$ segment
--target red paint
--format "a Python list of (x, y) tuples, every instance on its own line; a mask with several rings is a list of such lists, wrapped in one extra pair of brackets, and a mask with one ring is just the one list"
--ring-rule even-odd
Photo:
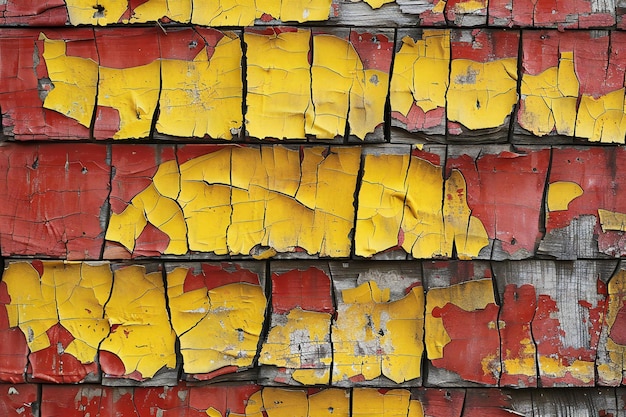
[(331, 292), (331, 281), (329, 276), (325, 272), (313, 267), (311, 267), (304, 271), (296, 269), (283, 273), (272, 273), (272, 305), (274, 313), (285, 314), (291, 310), (298, 307), (304, 310), (334, 314), (335, 310), (333, 304)]
[(510, 398), (500, 390), (496, 389), (468, 389), (466, 393), (462, 417), (510, 417), (513, 413)]
[[(89, 139), (89, 129), (81, 125), (76, 121), (54, 111), (44, 109), (39, 94), (40, 79), (43, 91), (51, 89), (50, 84), (46, 79), (47, 71), (42, 55), (44, 48), (35, 46), (42, 43), (38, 40), (41, 30), (35, 29), (3, 29), (0, 39), (0, 99), (2, 105), (2, 124), (5, 135), (12, 136), (17, 140), (50, 139)], [(90, 30), (74, 29), (65, 33), (69, 40), (87, 39), (94, 37)]]
[[(626, 200), (621, 194), (621, 190), (626, 188), (626, 177), (619, 173), (618, 168), (626, 165), (626, 150), (619, 147), (593, 147), (582, 149), (554, 149), (549, 182), (568, 181), (578, 184), (583, 190), (583, 194), (569, 203), (568, 210), (551, 212), (546, 216), (546, 233), (568, 226), (573, 219), (583, 215), (590, 215), (598, 218), (598, 208), (622, 213), (626, 213)], [(598, 219), (594, 231), (597, 235), (598, 251), (613, 256), (621, 256), (626, 255), (626, 243), (623, 232), (613, 231), (602, 232)]]
[(197, 274), (192, 267), (187, 273), (183, 287), (184, 293), (203, 288), (208, 291), (226, 285), (236, 283), (248, 283), (254, 285), (259, 285), (259, 278), (258, 274), (241, 266), (240, 264), (223, 262), (224, 263), (204, 263), (200, 264), (200, 270)]
[(592, 12), (591, 7), (591, 1), (587, 0), (490, 0), (489, 7), (490, 25), (511, 26), (528, 27), (549, 27), (562, 29), (569, 28), (588, 28), (609, 27), (615, 25), (615, 15), (611, 12)]
[(417, 397), (422, 405), (425, 417), (460, 417), (462, 412), (465, 398), (465, 389), (445, 389), (423, 388), (412, 390), (412, 394)]
[(167, 33), (163, 32), (159, 33), (159, 37), (160, 55), (161, 59), (175, 59), (189, 61), (193, 61), (200, 52), (206, 47), (206, 52), (204, 52), (206, 58), (210, 60), (215, 50), (215, 46), (225, 35), (221, 32), (214, 29), (197, 27), (199, 28), (174, 28), (168, 29)]
[(176, 156), (179, 166), (192, 159), (213, 153), (221, 150), (226, 148), (229, 152), (236, 147), (245, 147), (245, 145), (224, 145), (189, 144), (185, 144), (177, 146), (176, 151)]
[(219, 376), (236, 373), (242, 368), (235, 366), (226, 366), (212, 372), (201, 374), (188, 374), (188, 380), (203, 381), (208, 381)]
[(64, 328), (60, 324), (56, 324), (45, 332), (50, 340), (50, 346), (42, 350), (36, 352), (32, 352), (29, 356), (29, 376), (35, 381), (59, 383), (77, 383), (83, 381), (87, 376), (97, 377), (98, 373), (98, 367), (96, 363), (92, 362), (84, 364), (71, 355), (63, 352), (75, 338)]
[(262, 388), (257, 385), (246, 383), (241, 383), (237, 385), (225, 385), (199, 386), (191, 388), (189, 399), (189, 406), (190, 410), (200, 410), (204, 412), (209, 408), (212, 407), (219, 411), (224, 417), (230, 413), (245, 415), (245, 407), (250, 396)]
[(115, 354), (111, 352), (104, 350), (99, 350), (99, 362), (103, 373), (110, 376), (115, 377), (122, 376), (126, 374), (126, 370), (124, 365), (121, 359)]
[(445, 134), (445, 129), (444, 125), (445, 121), (445, 108), (441, 107), (436, 108), (427, 112), (424, 111), (414, 103), (413, 103), (406, 117), (400, 113), (395, 111), (391, 113), (392, 118), (398, 121), (404, 125), (406, 130), (410, 132), (417, 132), (441, 126), (442, 128), (441, 134)]
[(375, 69), (388, 74), (390, 70), (391, 63), (394, 46), (393, 37), (390, 41), (385, 35), (365, 32), (359, 32), (353, 29), (350, 32), (349, 40), (355, 49), (363, 65), (364, 69)]
[(468, 312), (451, 303), (447, 303), (443, 308), (435, 308), (432, 312), (433, 317), (441, 318), (451, 341), (443, 347), (443, 358), (431, 360), (434, 366), (452, 371), (458, 374), (463, 380), (486, 384), (494, 385), (498, 383), (498, 374), (496, 370), (487, 373), (483, 372), (481, 361), (489, 355), (495, 355), (493, 364), (499, 366), (500, 360), (500, 341), (497, 327), (499, 307), (491, 302), (484, 309)]
[(21, 25), (44, 26), (61, 26), (65, 25), (68, 19), (64, 0), (21, 0), (19, 1), (8, 1), (0, 5), (0, 23), (4, 25)]
[[(530, 355), (524, 352), (528, 344), (534, 345), (531, 325), (537, 305), (535, 288), (531, 285), (527, 284), (519, 286), (510, 284), (505, 287), (502, 306), (500, 312), (499, 321), (503, 323), (500, 327), (501, 349), (502, 360), (503, 364), (507, 360), (518, 360), (527, 359), (531, 356), (536, 363), (535, 354)], [(500, 386), (531, 387), (536, 387), (537, 383), (536, 375), (532, 376), (509, 373), (503, 365), (500, 382)]]
[(24, 334), (19, 328), (10, 328), (7, 311), (5, 305), (10, 304), (11, 300), (7, 290), (6, 283), (0, 281), (0, 339), (3, 343), (0, 343), (0, 382), (6, 382), (17, 383), (25, 381), (25, 371), (27, 364), (29, 350), (27, 344)]
[(15, 145), (5, 145), (0, 150), (0, 170), (5, 173), (0, 182), (0, 199), (4, 202), (0, 207), (0, 244), (4, 255), (31, 255), (43, 254), (49, 257), (76, 259), (99, 259), (102, 243), (102, 230), (100, 220), (100, 211), (108, 195), (109, 167), (106, 162), (106, 146), (83, 144), (72, 146), (51, 144), (26, 147)]
[[(452, 169), (458, 169), (465, 179), (467, 186), (467, 202), (472, 214), (482, 222), (489, 238), (499, 240), (505, 252), (512, 255), (523, 249), (532, 255), (542, 236), (539, 226), (543, 204), (543, 195), (550, 157), (550, 149), (518, 153), (504, 152), (497, 154), (485, 154), (474, 160), (467, 155), (447, 159), (446, 168), (449, 176)], [(518, 196), (524, 195), (523, 202)]]
[(4, 417), (37, 417), (38, 386), (34, 384), (20, 384), (14, 385), (0, 384), (0, 414)]
[(441, 165), (441, 158), (438, 154), (426, 151), (416, 148), (411, 151), (411, 155), (418, 158), (426, 161), (436, 166), (440, 167)]
[(451, 59), (466, 59), (478, 62), (489, 62), (505, 58), (517, 58), (518, 54), (519, 35), (519, 31), (508, 31), (484, 29), (475, 29), (471, 30), (453, 30), (451, 33)]
[(135, 247), (133, 251), (132, 257), (159, 257), (164, 253), (170, 241), (168, 235), (158, 229), (150, 223), (148, 223), (142, 232), (137, 238), (135, 243)]
[(120, 129), (121, 118), (120, 120), (119, 110), (109, 107), (96, 105), (96, 114), (94, 122), (94, 129), (93, 134), (95, 139), (111, 139)]
[(42, 390), (41, 417), (83, 417), (87, 416), (100, 417), (142, 417), (135, 403), (135, 396), (132, 388), (116, 388), (91, 385), (74, 386), (70, 385), (43, 385)]
[(187, 415), (190, 392), (190, 388), (184, 386), (180, 384), (172, 387), (165, 386), (159, 387), (139, 387), (134, 390), (133, 401), (140, 417), (150, 417), (155, 416), (172, 417), (179, 416), (183, 417)]
[(98, 50), (99, 64), (104, 67), (122, 69), (146, 65), (160, 58), (158, 31), (162, 31), (157, 27), (122, 27), (112, 30), (96, 28), (95, 33), (96, 43)]

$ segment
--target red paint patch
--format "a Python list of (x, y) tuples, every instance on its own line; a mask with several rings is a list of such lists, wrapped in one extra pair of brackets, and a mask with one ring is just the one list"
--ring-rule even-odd
[(103, 373), (112, 376), (117, 377), (126, 374), (126, 370), (122, 360), (118, 356), (111, 352), (103, 350), (99, 350), (99, 362)]
[(518, 54), (519, 35), (519, 31), (509, 31), (482, 29), (476, 29), (472, 30), (459, 30), (451, 32), (451, 59), (466, 59), (478, 62), (489, 62), (505, 58), (517, 58)]
[(238, 385), (204, 386), (193, 387), (190, 391), (189, 409), (205, 411), (211, 407), (217, 410), (224, 416), (234, 413), (244, 415), (246, 406), (251, 395), (260, 390), (262, 388), (253, 384), (242, 384)]
[(3, 383), (0, 387), (0, 414), (4, 417), (38, 417), (37, 409), (38, 393), (38, 386), (34, 384), (5, 385)]
[(350, 42), (354, 47), (362, 62), (364, 69), (375, 69), (385, 73), (389, 73), (392, 57), (394, 45), (393, 39), (389, 40), (386, 36), (382, 34), (363, 32), (359, 32), (351, 29), (349, 37)]
[(304, 310), (334, 314), (335, 310), (331, 296), (331, 282), (329, 277), (322, 271), (313, 267), (303, 271), (295, 269), (281, 274), (272, 273), (272, 305), (274, 313), (285, 314), (291, 310), (298, 307)]
[(135, 247), (133, 253), (133, 257), (157, 257), (164, 253), (170, 241), (168, 235), (158, 229), (150, 223), (148, 223), (140, 235), (136, 238)]
[[(451, 341), (443, 347), (443, 358), (431, 360), (434, 366), (455, 372), (465, 380), (485, 384), (498, 384), (498, 373), (496, 369), (500, 364), (500, 341), (497, 327), (499, 307), (492, 303), (488, 304), (485, 309), (468, 312), (451, 303), (447, 303), (443, 308), (435, 308), (432, 312), (433, 317), (441, 318)], [(481, 362), (489, 356), (493, 356), (489, 363), (495, 367), (487, 372), (484, 371)]]

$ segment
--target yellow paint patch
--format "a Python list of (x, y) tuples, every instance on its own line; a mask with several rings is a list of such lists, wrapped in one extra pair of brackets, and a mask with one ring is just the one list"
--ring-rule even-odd
[(447, 95), (447, 114), (449, 120), (460, 123), (471, 130), (497, 127), (502, 125), (517, 101), (517, 58), (506, 58), (490, 62), (484, 63), (463, 59), (454, 59), (451, 64), (450, 79), (450, 84)]
[(188, 268), (177, 268), (167, 275), (169, 305), (171, 314), (172, 325), (180, 341), (180, 350), (183, 357), (184, 371), (191, 374), (208, 373), (227, 366), (247, 367), (252, 366), (265, 316), (266, 300), (263, 290), (260, 286), (247, 283), (233, 283), (214, 288), (210, 290), (202, 289), (184, 292), (183, 287)]
[(603, 357), (603, 362), (597, 366), (597, 370), (599, 379), (604, 384), (611, 386), (617, 386), (621, 384), (626, 366), (626, 345), (619, 344), (611, 338), (610, 333), (617, 319), (619, 312), (623, 309), (626, 302), (626, 270), (620, 269), (610, 280), (608, 284), (608, 306), (605, 318), (605, 324), (603, 332), (606, 332), (606, 342), (605, 346), (600, 346), (599, 350), (608, 352), (608, 356)]
[(165, 292), (161, 272), (147, 273), (144, 267), (134, 265), (122, 268), (114, 272), (113, 289), (105, 311), (106, 317), (114, 330), (105, 338), (100, 347), (100, 351), (108, 351), (120, 358), (127, 374), (137, 371), (145, 378), (150, 378), (163, 367), (172, 368), (176, 367), (176, 356), (174, 348), (175, 334), (171, 327), (165, 303)]
[(118, 131), (113, 135), (113, 139), (145, 138), (149, 136), (153, 116), (159, 99), (160, 71), (160, 61), (155, 61), (146, 65), (122, 69), (100, 67), (99, 76), (97, 105), (114, 109), (118, 111), (120, 120)]
[(395, 56), (390, 91), (391, 109), (407, 116), (413, 103), (425, 113), (438, 108), (445, 108), (446, 102), (445, 94), (448, 87), (450, 55), (450, 30), (432, 30), (424, 29), (421, 39), (415, 40), (407, 36), (402, 39), (402, 46)]
[(244, 38), (247, 46), (247, 102), (246, 127), (251, 136), (259, 138), (305, 138), (305, 122), (304, 115), (311, 104), (309, 52), (310, 31), (298, 28), (296, 32), (285, 32), (268, 35), (246, 33)]
[(623, 88), (597, 98), (584, 94), (582, 95), (578, 111), (578, 115), (576, 121), (576, 136), (586, 138), (593, 142), (618, 143), (624, 143), (626, 132), (626, 106), (625, 89)]
[(383, 394), (376, 389), (372, 388), (355, 388), (353, 391), (353, 410), (352, 415), (355, 417), (377, 416), (386, 417), (407, 417), (410, 403), (410, 391), (401, 389), (390, 390)]
[(242, 125), (241, 115), (242, 95), (241, 59), (242, 55), (240, 40), (233, 32), (225, 32), (223, 37), (216, 45), (212, 56), (209, 61), (206, 47), (201, 50), (193, 61), (173, 60), (161, 60), (162, 83), (160, 101), (160, 111), (156, 127), (159, 132), (170, 135), (182, 137), (202, 137), (207, 135), (213, 138), (231, 139), (233, 135)]
[(536, 135), (543, 136), (554, 131), (562, 135), (573, 136), (576, 122), (576, 117), (579, 88), (579, 83), (574, 70), (573, 52), (562, 52), (559, 61), (558, 68), (549, 68), (537, 75), (524, 74), (522, 77), (521, 92), (524, 102), (518, 119), (521, 126)]
[(482, 1), (476, 0), (470, 0), (468, 1), (461, 1), (456, 3), (454, 7), (458, 13), (470, 13), (478, 11), (486, 8), (486, 0)]
[(489, 242), (488, 236), (483, 224), (479, 219), (471, 215), (471, 210), (467, 203), (467, 188), (465, 180), (461, 172), (457, 170), (453, 170), (450, 176), (445, 183), (445, 196), (443, 210), (445, 230), (446, 248), (446, 252), (451, 254), (453, 245), (455, 243), (459, 259), (470, 259), (478, 254), (482, 248), (488, 246)]
[(354, 289), (342, 291), (343, 304), (339, 306), (337, 321), (333, 324), (332, 335), (334, 353), (333, 382), (344, 381), (354, 377), (363, 377), (369, 381), (382, 375), (398, 383), (421, 377), (420, 367), (423, 350), (422, 338), (423, 328), (424, 295), (422, 287), (415, 287), (404, 297), (398, 300), (389, 302), (389, 289), (380, 290), (374, 281), (369, 281)]
[(308, 401), (306, 392), (299, 390), (288, 390), (277, 388), (264, 388), (262, 392), (262, 398), (264, 409), (268, 417), (308, 417)]
[(547, 196), (547, 206), (549, 211), (558, 211), (567, 210), (570, 202), (582, 195), (584, 191), (577, 183), (566, 181), (559, 181), (549, 184)]
[[(72, 25), (103, 25), (118, 23), (128, 8), (129, 0), (96, 0), (95, 5), (93, 0), (65, 0), (68, 13), (69, 21)], [(99, 5), (101, 10), (97, 9)]]
[(570, 365), (564, 365), (560, 358), (556, 358), (540, 355), (538, 359), (540, 374), (545, 377), (556, 378), (563, 378), (568, 374), (586, 384), (594, 381), (594, 367), (595, 365), (593, 361), (574, 360)]
[(109, 334), (109, 324), (104, 318), (103, 307), (110, 295), (112, 284), (112, 274), (108, 264), (69, 263), (58, 261), (43, 261), (43, 273), (41, 277), (35, 268), (29, 262), (13, 262), (5, 269), (2, 279), (6, 284), (11, 301), (6, 307), (10, 327), (19, 327), (25, 336), (31, 352), (36, 352), (51, 346), (46, 331), (58, 323), (66, 329), (75, 338), (63, 351), (73, 356), (84, 364), (94, 362), (99, 344)]
[(364, 0), (368, 5), (374, 9), (377, 9), (388, 3), (391, 3), (395, 0)]
[(443, 320), (439, 317), (435, 317), (431, 314), (435, 308), (443, 308), (446, 304), (451, 303), (464, 310), (469, 312), (486, 308), (488, 304), (495, 303), (492, 280), (488, 279), (481, 279), (461, 283), (442, 288), (433, 288), (429, 290), (426, 296), (425, 334), (425, 340), (427, 355), (430, 360), (443, 358), (443, 349), (451, 340), (443, 324)]
[(293, 374), (293, 379), (305, 385), (328, 384), (329, 380), (329, 369), (332, 359), (330, 352), (330, 330), (331, 314), (303, 310), (299, 308), (294, 308), (286, 316), (286, 321), (273, 326), (270, 330), (266, 340), (263, 345), (259, 360), (259, 364), (272, 365), (296, 370)]
[(349, 391), (338, 389), (325, 389), (317, 393), (308, 396), (309, 408), (308, 416), (312, 417), (350, 417), (350, 396)]
[(164, 17), (166, 17), (173, 21), (183, 23), (187, 23), (191, 20), (192, 0), (148, 0), (133, 9), (133, 13), (128, 23), (141, 23), (157, 21)]
[[(160, 166), (154, 183), (139, 193), (122, 213), (112, 215), (106, 235), (107, 240), (118, 242), (132, 252), (137, 238), (149, 222), (166, 233), (171, 238), (165, 254), (184, 254), (188, 250), (221, 254), (251, 254), (258, 245), (267, 248), (266, 254), (292, 251), (299, 246), (311, 254), (340, 257), (350, 255), (350, 233), (354, 219), (353, 197), (360, 160), (360, 150), (356, 148), (304, 148), (301, 163), (299, 151), (276, 147), (256, 148), (226, 148), (188, 161), (180, 165), (180, 189), (177, 188), (178, 173), (173, 165)], [(158, 192), (157, 185), (167, 196)], [(176, 200), (168, 199), (176, 194)]]
[(603, 232), (610, 231), (626, 231), (626, 214), (602, 209), (598, 209), (598, 213)]
[(98, 78), (98, 64), (92, 60), (66, 55), (66, 43), (62, 40), (50, 40), (40, 33), (40, 39), (44, 40), (44, 50), (43, 57), (45, 61), (49, 77), (54, 87), (47, 95), (44, 101), (43, 107), (60, 113), (75, 120), (84, 126), (89, 127), (91, 122), (95, 105), (96, 89)]

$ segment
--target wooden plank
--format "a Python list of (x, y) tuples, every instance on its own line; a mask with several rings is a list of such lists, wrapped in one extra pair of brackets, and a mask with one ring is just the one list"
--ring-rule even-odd
[(609, 386), (618, 386), (623, 385), (626, 378), (626, 370), (624, 364), (624, 355), (626, 352), (626, 341), (623, 334), (624, 304), (626, 297), (624, 293), (624, 281), (626, 277), (625, 265), (620, 262), (620, 264), (611, 278), (608, 283), (608, 296), (606, 312), (603, 317), (603, 324), (599, 342), (596, 364), (598, 385)]
[(256, 372), (246, 372), (254, 367), (266, 317), (267, 300), (265, 294), (265, 263), (240, 262), (204, 263), (165, 263), (168, 307), (172, 327), (177, 336), (183, 363), (183, 378), (188, 381), (208, 381), (256, 379)]
[(562, 31), (566, 29), (576, 29), (610, 27), (615, 25), (616, 0), (577, 0), (566, 2), (543, 0), (534, 1), (524, 0), (491, 0), (489, 4), (489, 26), (518, 27), (556, 28)]
[[(445, 123), (446, 93), (449, 82), (450, 52), (450, 31), (446, 29), (402, 29), (398, 31), (390, 91), (391, 119), (391, 125), (399, 127), (421, 138), (432, 140), (435, 135), (440, 141), (445, 139), (446, 127)], [(393, 135), (390, 141), (395, 142)]]
[(330, 267), (337, 305), (337, 317), (332, 326), (331, 335), (333, 350), (332, 384), (338, 386), (417, 386), (421, 384), (421, 364), (423, 351), (424, 297), (420, 265), (396, 262), (375, 264), (364, 262), (331, 262)]
[(612, 415), (617, 416), (621, 415), (620, 411), (617, 406), (616, 400), (615, 391), (611, 389), (591, 389), (587, 390), (573, 389), (566, 390), (544, 390), (532, 393), (533, 405), (533, 416), (539, 417), (556, 416), (567, 416), (582, 417), (600, 415), (604, 415), (608, 416)]
[(333, 357), (331, 338), (331, 320), (336, 311), (333, 302), (332, 286), (328, 264), (324, 262), (308, 262), (286, 261), (288, 262), (271, 262), (272, 302), (272, 311), (268, 332), (263, 342), (259, 358), (260, 372), (259, 379), (265, 385), (281, 384), (300, 385), (328, 385), (330, 381)]
[(105, 146), (82, 144), (70, 147), (58, 144), (28, 146), (6, 145), (0, 149), (0, 167), (5, 174), (0, 183), (0, 199), (5, 203), (0, 206), (0, 244), (4, 256), (18, 255), (33, 256), (40, 254), (46, 257), (65, 259), (99, 259), (102, 247), (102, 222), (101, 211), (107, 199), (110, 170)]
[[(540, 223), (544, 190), (550, 159), (550, 150), (545, 148), (515, 149), (504, 147), (479, 148), (466, 146), (450, 147), (446, 164), (448, 180), (446, 193), (466, 202), (461, 202), (468, 208), (475, 223), (474, 230), (475, 235), (490, 239), (487, 246), (486, 242), (476, 257), (483, 259), (523, 259), (533, 256), (541, 238)], [(456, 250), (460, 257), (469, 255), (460, 238), (456, 243)], [(472, 236), (472, 229), (460, 227), (468, 235), (465, 239), (469, 241)], [(522, 204), (519, 195), (525, 195)]]
[(598, 148), (554, 148), (547, 195), (546, 233), (539, 247), (538, 253), (545, 254), (561, 259), (616, 257), (624, 255), (626, 249), (620, 218), (626, 210), (620, 191), (623, 183), (622, 176), (618, 174), (617, 167), (625, 161), (626, 153), (622, 148), (612, 147)]
[(516, 139), (528, 142), (546, 141), (535, 136), (554, 138), (560, 142), (566, 142), (573, 136), (593, 142), (604, 142), (623, 143), (626, 132), (626, 122), (623, 106), (611, 104), (624, 98), (624, 80), (620, 75), (626, 67), (626, 59), (622, 56), (626, 51), (626, 37), (623, 33), (603, 31), (562, 32), (545, 30), (528, 32), (523, 38), (521, 98), (515, 126)]
[[(175, 346), (176, 335), (172, 328), (166, 305), (165, 290), (161, 263), (150, 263), (145, 265), (113, 264), (113, 285), (111, 295), (105, 306), (104, 313), (111, 326), (111, 331), (99, 346), (99, 361), (102, 371), (102, 385), (132, 386), (139, 385), (155, 386), (172, 385), (176, 383), (178, 373)], [(142, 321), (137, 321), (135, 317), (142, 317)]]
[(449, 140), (471, 140), (471, 142), (503, 142), (507, 140), (509, 128), (509, 120), (517, 100), (517, 68), (519, 31), (500, 31), (485, 29), (471, 30), (467, 29), (451, 31), (451, 51), (450, 84), (447, 94), (447, 124)]
[(458, 261), (432, 261), (423, 263), (424, 277), (427, 290), (426, 300), (425, 341), (428, 360), (427, 386), (450, 387), (497, 386), (501, 369), (500, 360), (500, 341), (497, 327), (499, 308), (495, 298), (489, 263), (477, 261), (468, 262)]
[(531, 325), (533, 341), (536, 347), (540, 386), (551, 387), (593, 386), (595, 382), (595, 367), (596, 353), (603, 322), (602, 317), (607, 301), (606, 283), (612, 274), (617, 263), (610, 261), (584, 261), (562, 262), (533, 260), (529, 261), (498, 263), (493, 265), (494, 271), (499, 288), (531, 286), (535, 290), (537, 306)]

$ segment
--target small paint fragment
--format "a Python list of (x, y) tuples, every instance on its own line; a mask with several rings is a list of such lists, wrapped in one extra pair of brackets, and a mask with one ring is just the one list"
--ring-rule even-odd
[(576, 183), (568, 181), (558, 181), (548, 185), (547, 204), (548, 211), (560, 211), (567, 210), (570, 203), (576, 198), (580, 196), (584, 193), (583, 189)]

